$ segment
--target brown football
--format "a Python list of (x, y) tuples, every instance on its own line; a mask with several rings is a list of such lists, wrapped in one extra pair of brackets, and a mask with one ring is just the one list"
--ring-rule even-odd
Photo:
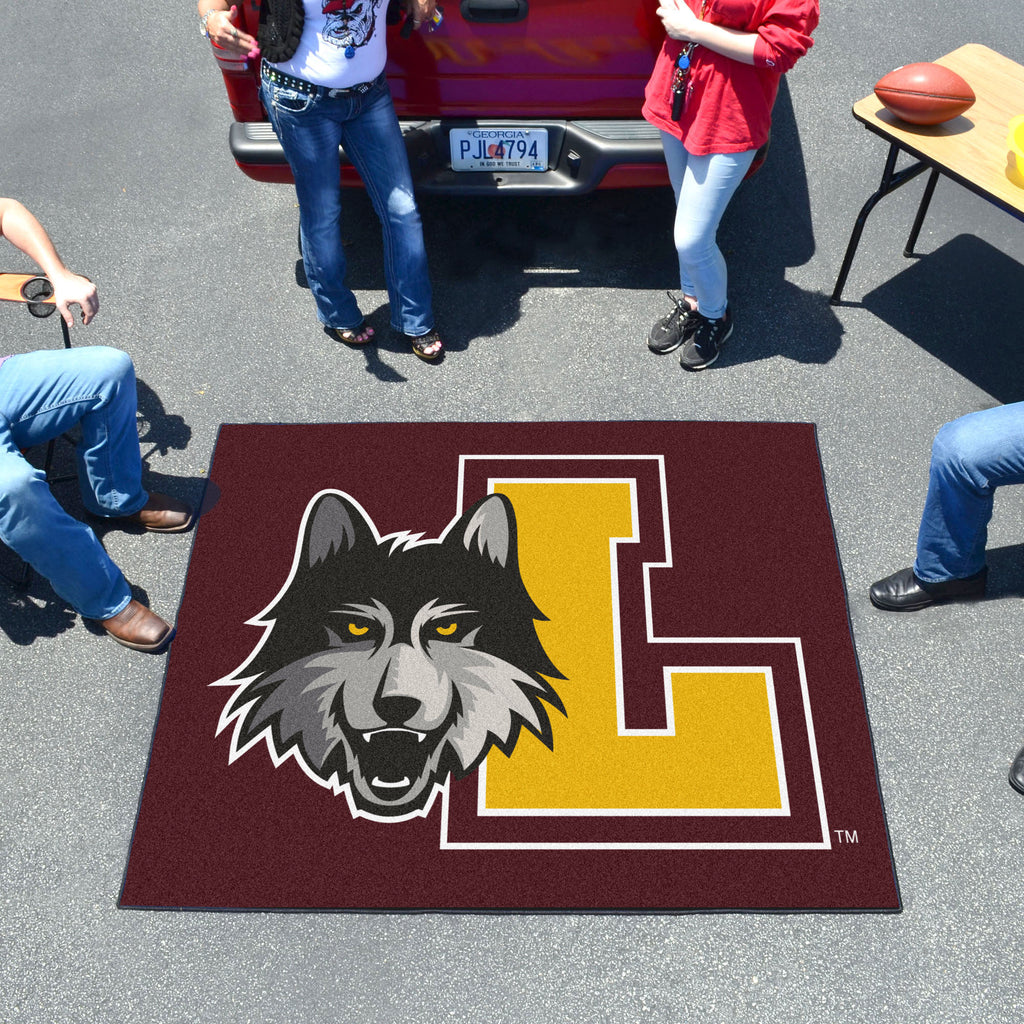
[(972, 89), (962, 77), (943, 65), (921, 61), (900, 67), (882, 77), (875, 86), (875, 95), (891, 113), (902, 120), (913, 124), (934, 125), (951, 119), (963, 113), (972, 106), (976, 98)]

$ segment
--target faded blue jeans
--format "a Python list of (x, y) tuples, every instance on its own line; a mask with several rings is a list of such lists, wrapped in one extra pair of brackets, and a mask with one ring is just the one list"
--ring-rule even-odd
[(674, 226), (674, 240), (680, 265), (680, 284), (683, 294), (697, 298), (699, 313), (710, 319), (719, 319), (724, 315), (727, 304), (727, 270), (725, 261), (716, 241), (717, 230), (729, 202), (752, 164), (756, 149), (740, 153), (693, 155), (686, 150), (681, 140), (662, 130), (661, 135), (669, 175), (676, 198), (677, 208)]
[(984, 567), (988, 524), (992, 515), (995, 488), (1003, 485), (1024, 483), (1024, 401), (969, 414), (944, 425), (937, 434), (933, 444), (929, 476), (929, 487), (919, 532), (914, 572), (923, 582), (938, 582), (972, 576)]
[(351, 329), (363, 321), (356, 298), (345, 282), (346, 266), (340, 229), (341, 201), (339, 144), (359, 173), (383, 228), (385, 278), (390, 302), (392, 328), (418, 338), (433, 329), (432, 298), (420, 217), (415, 200), (405, 145), (394, 109), (388, 84), (382, 75), (368, 92), (331, 97), (328, 89), (318, 87), (313, 95), (280, 86), (263, 77), (260, 96), (292, 170), (300, 212), (300, 230), (306, 276), (316, 302), (319, 320), (330, 328)]
[(90, 528), (65, 512), (52, 494), (42, 471), (32, 467), (21, 450), (49, 441), (80, 423), (82, 437), (76, 449), (76, 463), (83, 502), (89, 511), (103, 517), (131, 515), (149, 500), (141, 484), (141, 462), (136, 420), (137, 395), (134, 368), (127, 353), (99, 346), (36, 352), (11, 356), (0, 363), (0, 539), (50, 582), (55, 592), (84, 617), (103, 620), (120, 612), (130, 601), (129, 586)]

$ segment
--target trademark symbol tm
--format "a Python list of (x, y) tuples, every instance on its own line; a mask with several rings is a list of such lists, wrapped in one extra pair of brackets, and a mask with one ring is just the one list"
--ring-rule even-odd
[(859, 842), (857, 830), (852, 831), (840, 829), (833, 829), (836, 839), (837, 845), (852, 844), (856, 844)]

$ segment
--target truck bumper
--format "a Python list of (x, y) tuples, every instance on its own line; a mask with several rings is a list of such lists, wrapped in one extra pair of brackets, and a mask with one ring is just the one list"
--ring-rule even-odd
[[(588, 120), (559, 121), (459, 120), (400, 121), (417, 190), (429, 194), (467, 195), (505, 192), (523, 195), (582, 194), (601, 188), (658, 186), (668, 183), (659, 130), (642, 120)], [(547, 171), (501, 172), (480, 171), (458, 172), (451, 170), (448, 135), (451, 128), (546, 128), (549, 140), (549, 161)], [(230, 151), (242, 172), (255, 180), (271, 182), (291, 182), (290, 170), (280, 144), (269, 122), (233, 122), (229, 136)], [(352, 181), (354, 172), (342, 149), (342, 181)]]

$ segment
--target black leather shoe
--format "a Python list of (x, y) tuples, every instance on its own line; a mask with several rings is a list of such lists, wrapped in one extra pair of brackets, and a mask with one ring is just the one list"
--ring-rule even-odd
[(877, 607), (887, 610), (908, 611), (920, 609), (941, 601), (962, 598), (980, 597), (984, 595), (988, 570), (985, 566), (981, 571), (967, 578), (950, 580), (937, 583), (924, 582), (917, 578), (912, 568), (903, 569), (874, 584), (869, 591), (870, 600)]
[(1016, 756), (1011, 766), (1009, 774), (1009, 781), (1011, 786), (1020, 793), (1024, 794), (1024, 748), (1022, 748)]

